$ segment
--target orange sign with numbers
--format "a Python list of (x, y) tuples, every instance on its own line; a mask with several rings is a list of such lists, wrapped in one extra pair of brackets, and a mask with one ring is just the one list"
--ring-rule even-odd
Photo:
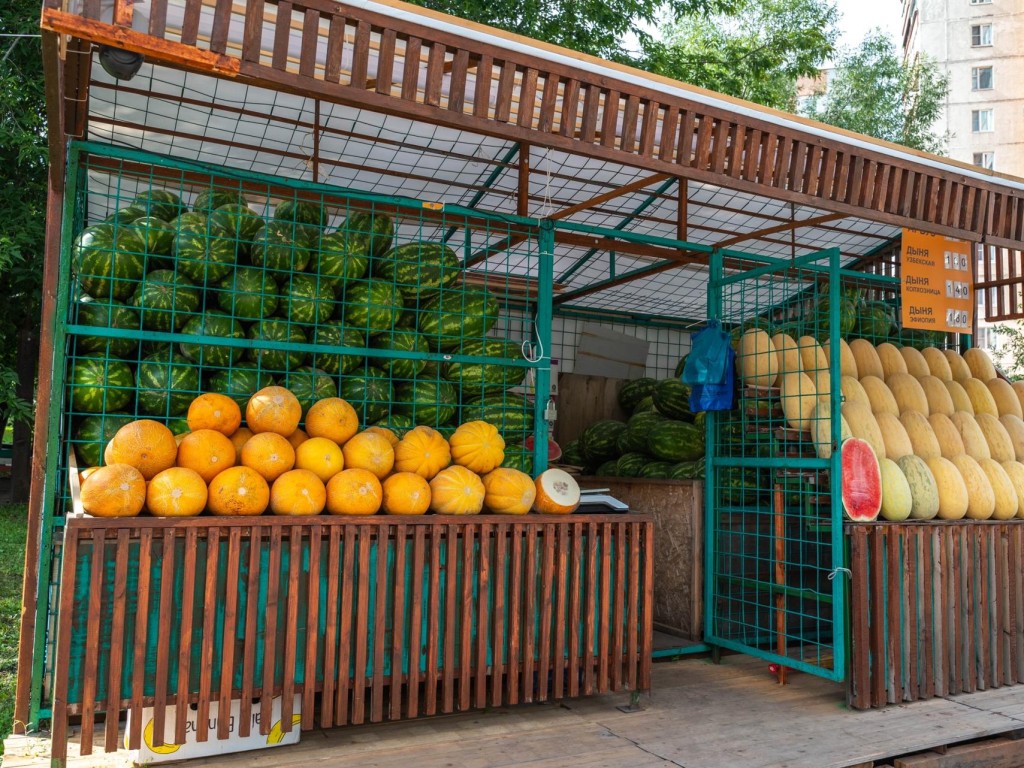
[(974, 307), (973, 261), (973, 247), (971, 243), (905, 228), (902, 237), (901, 272), (902, 327), (968, 334), (972, 332)]

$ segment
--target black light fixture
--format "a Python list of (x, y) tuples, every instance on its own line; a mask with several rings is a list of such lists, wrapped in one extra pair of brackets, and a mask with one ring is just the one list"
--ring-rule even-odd
[(119, 80), (131, 80), (137, 73), (145, 60), (142, 54), (108, 46), (101, 45), (99, 51), (99, 61), (104, 70), (111, 76)]

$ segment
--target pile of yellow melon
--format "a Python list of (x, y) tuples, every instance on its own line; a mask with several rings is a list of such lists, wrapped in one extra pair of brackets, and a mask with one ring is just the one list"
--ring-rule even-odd
[(297, 398), (286, 388), (272, 386), (259, 391), (247, 403), (243, 427), (241, 409), (232, 399), (217, 393), (204, 393), (193, 400), (187, 415), (189, 432), (175, 437), (165, 425), (150, 419), (136, 420), (120, 428), (104, 449), (104, 466), (81, 472), (81, 504), (88, 514), (103, 517), (134, 516), (146, 511), (155, 516), (185, 517), (208, 513), (225, 516), (259, 515), (267, 511), (282, 515), (370, 515), (381, 511), (394, 515), (502, 513), (571, 513), (579, 504), (579, 489), (574, 480), (561, 470), (549, 470), (535, 479), (517, 470), (500, 466), (504, 459), (504, 442), (495, 426), (481, 420), (462, 424), (448, 440), (431, 427), (417, 426), (400, 439), (387, 428), (373, 427), (360, 431), (356, 411), (347, 401), (333, 396), (312, 404), (305, 416), (305, 429), (298, 429), (303, 410)]
[[(881, 517), (888, 520), (967, 519), (979, 520), (1024, 517), (1024, 382), (1009, 382), (1000, 378), (986, 351), (977, 348), (961, 353), (935, 348), (917, 349), (859, 339), (839, 342), (842, 435), (861, 438), (870, 444), (879, 461), (882, 491)], [(820, 457), (828, 457), (832, 450), (829, 397), (832, 388), (829, 373), (830, 349), (821, 347), (813, 337), (768, 336), (764, 331), (748, 330), (740, 339), (736, 368), (746, 385), (777, 386), (788, 424), (796, 430), (810, 432)]]

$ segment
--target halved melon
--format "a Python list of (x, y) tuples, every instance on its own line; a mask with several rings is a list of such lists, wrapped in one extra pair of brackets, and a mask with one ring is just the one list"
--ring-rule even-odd
[(867, 522), (877, 519), (881, 509), (882, 497), (882, 486), (878, 459), (869, 443), (858, 438), (850, 438), (843, 443), (841, 450), (842, 472), (842, 500), (844, 512), (852, 521)]
[(565, 471), (555, 468), (551, 468), (540, 474), (535, 481), (537, 491), (534, 503), (534, 508), (536, 512), (544, 514), (568, 514), (572, 512), (580, 505), (580, 489), (575, 479)]

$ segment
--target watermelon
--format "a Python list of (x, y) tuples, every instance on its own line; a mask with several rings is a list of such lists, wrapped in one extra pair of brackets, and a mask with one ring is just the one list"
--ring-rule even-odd
[(580, 447), (579, 440), (577, 439), (568, 443), (562, 450), (561, 463), (572, 466), (583, 466), (586, 462)]
[(149, 330), (167, 332), (180, 329), (199, 308), (201, 301), (201, 294), (198, 288), (188, 279), (170, 270), (156, 270), (146, 275), (144, 281), (131, 297), (130, 304), (140, 309), (141, 319), (143, 327)]
[[(534, 432), (534, 403), (527, 398), (507, 393), (503, 393), (463, 402), (460, 418), (462, 422), (477, 420), (485, 421), (495, 426), (507, 442), (514, 442), (524, 439), (526, 434)], [(419, 379), (423, 380), (425, 372), (421, 372)]]
[(130, 296), (145, 273), (145, 245), (136, 232), (126, 226), (117, 228), (110, 224), (98, 224), (85, 228), (74, 240), (71, 247), (73, 269), (84, 292), (98, 299), (111, 298), (123, 301)]
[(720, 495), (721, 502), (728, 505), (737, 505), (752, 504), (756, 502), (761, 490), (757, 471), (735, 467), (725, 467), (719, 470), (717, 489)]
[(273, 378), (269, 373), (260, 370), (256, 363), (245, 361), (234, 364), (230, 369), (222, 369), (213, 373), (209, 380), (208, 391), (216, 392), (230, 397), (238, 403), (243, 411), (251, 396), (264, 387), (271, 386), (274, 382)]
[(303, 366), (286, 374), (282, 385), (291, 391), (299, 401), (302, 407), (303, 416), (312, 404), (324, 398), (337, 397), (339, 393), (338, 382), (331, 376), (322, 370), (307, 366)]
[(79, 467), (97, 466), (101, 464), (103, 451), (118, 429), (134, 420), (134, 416), (122, 413), (106, 413), (108, 414), (88, 416), (82, 419), (74, 433), (73, 445)]
[(367, 365), (364, 375), (353, 375), (342, 377), (340, 389), (340, 396), (351, 404), (356, 409), (361, 424), (380, 422), (388, 417), (393, 397), (392, 385), (386, 374), (379, 369)]
[(640, 400), (633, 409), (631, 413), (635, 414), (647, 412), (658, 412), (654, 400), (653, 395), (648, 395)]
[(458, 394), (454, 386), (449, 382), (433, 380), (418, 380), (399, 384), (395, 391), (395, 412), (410, 415), (416, 424), (433, 426), (447, 423), (454, 418), (458, 409)]
[(68, 378), (72, 411), (80, 413), (104, 413), (123, 410), (132, 402), (134, 394), (134, 379), (131, 368), (125, 362), (96, 354), (79, 356), (71, 361)]
[(705, 459), (701, 458), (694, 461), (680, 462), (672, 465), (668, 475), (669, 479), (687, 480), (704, 479), (706, 474)]
[[(241, 323), (224, 313), (217, 310), (209, 310), (201, 315), (194, 315), (185, 325), (182, 330), (182, 334), (211, 337), (239, 339), (246, 339), (245, 331)], [(212, 367), (225, 368), (241, 360), (245, 352), (244, 348), (240, 346), (217, 345), (212, 338), (207, 341), (196, 343), (180, 342), (180, 351), (185, 357), (198, 365)]]
[(152, 216), (167, 221), (172, 221), (188, 208), (178, 195), (167, 190), (156, 189), (142, 192), (131, 202), (130, 207), (143, 211), (145, 216)]
[(614, 420), (600, 420), (593, 423), (584, 430), (580, 438), (580, 444), (583, 455), (588, 461), (595, 463), (615, 456), (617, 451), (617, 442), (619, 437), (627, 428), (625, 423)]
[(221, 309), (240, 320), (249, 321), (262, 319), (270, 316), (276, 311), (279, 304), (279, 288), (271, 273), (255, 267), (240, 266), (217, 284), (217, 302)]
[(654, 403), (659, 412), (673, 419), (691, 421), (695, 418), (689, 404), (691, 387), (677, 379), (666, 379), (659, 382), (652, 395)]
[[(113, 299), (100, 302), (88, 296), (83, 296), (77, 304), (77, 324), (101, 328), (109, 328), (137, 332), (140, 328), (140, 318), (137, 311)], [(100, 336), (78, 336), (77, 341), (77, 353), (91, 353), (104, 352), (113, 357), (124, 358), (132, 354), (138, 346), (138, 339), (121, 337), (115, 338)]]
[(110, 214), (101, 223), (121, 226), (130, 224), (146, 216), (146, 212), (143, 208), (134, 207), (129, 205)]
[[(255, 342), (275, 342), (285, 344), (307, 344), (308, 338), (300, 327), (279, 319), (264, 319), (252, 324), (248, 330), (248, 337)], [(264, 348), (260, 345), (248, 352), (248, 360), (259, 363), (262, 368), (269, 371), (279, 371), (294, 370), (305, 363), (308, 356), (306, 352), (293, 349), (276, 349)]]
[(673, 377), (677, 379), (682, 379), (683, 374), (688, 356), (688, 353), (682, 356), (676, 365), (674, 370)]
[(145, 251), (149, 256), (147, 268), (151, 270), (156, 268), (167, 261), (158, 257), (163, 256), (171, 256), (175, 239), (175, 228), (168, 222), (158, 218), (150, 216), (136, 219), (126, 228), (135, 234), (143, 244)]
[(868, 522), (876, 520), (881, 510), (882, 494), (881, 477), (879, 463), (874, 451), (867, 441), (855, 437), (844, 440), (841, 449), (842, 481), (842, 500), (844, 512), (851, 520), (859, 522)]
[[(838, 312), (840, 338), (845, 338), (853, 331), (857, 321), (858, 309), (854, 301), (846, 297), (841, 297)], [(831, 317), (830, 313), (831, 303), (830, 298), (827, 293), (820, 298), (815, 306), (815, 315), (813, 319), (818, 332), (814, 334), (827, 342), (831, 326)]]
[[(617, 438), (616, 445), (619, 453), (640, 452), (647, 452), (648, 438), (650, 431), (655, 425), (652, 423), (644, 422), (641, 424), (633, 425), (631, 420), (627, 425), (626, 429), (621, 431)], [(661, 423), (667, 420), (659, 414)]]
[(698, 459), (704, 455), (705, 449), (704, 433), (694, 425), (686, 422), (669, 420), (658, 424), (649, 431), (647, 445), (648, 452), (656, 458), (667, 461), (692, 461)]
[[(381, 334), (374, 338), (373, 346), (379, 349), (391, 351), (399, 351), (417, 354), (422, 356), (428, 353), (428, 348), (426, 342), (421, 335), (414, 330), (396, 330), (390, 333)], [(418, 358), (387, 358), (382, 360), (377, 358), (376, 362), (394, 379), (411, 379), (417, 375), (425, 364), (425, 360)]]
[(325, 226), (327, 222), (326, 210), (319, 205), (303, 201), (283, 200), (277, 204), (274, 213), (274, 218), (284, 222), (288, 222), (319, 227)]
[(235, 203), (229, 203), (216, 208), (209, 216), (210, 229), (212, 233), (237, 244), (239, 252), (247, 254), (250, 250), (252, 242), (265, 223), (262, 217), (246, 205)]
[(370, 336), (376, 335), (392, 329), (402, 309), (403, 301), (401, 293), (392, 284), (372, 279), (346, 284), (344, 295), (338, 298), (344, 302), (344, 318), (346, 325)]
[(217, 235), (204, 215), (195, 213), (186, 213), (177, 218), (176, 225), (177, 229), (174, 244), (176, 270), (199, 285), (212, 285), (227, 276), (234, 267), (236, 259), (236, 242)]
[(340, 229), (346, 232), (353, 246), (375, 257), (380, 257), (387, 253), (391, 247), (395, 232), (395, 225), (391, 217), (378, 211), (373, 213), (360, 211), (349, 215)]
[(377, 422), (372, 425), (391, 429), (400, 439), (408, 431), (412, 429), (416, 426), (410, 417), (403, 414), (392, 413), (389, 417)]
[(136, 378), (139, 410), (144, 413), (159, 416), (180, 416), (186, 413), (192, 401), (201, 391), (199, 371), (192, 361), (177, 353), (173, 353), (169, 356), (165, 353), (149, 356), (139, 363)]
[(278, 221), (269, 221), (255, 234), (250, 250), (250, 257), (253, 265), (276, 271), (290, 272), (300, 272), (306, 268), (310, 259), (310, 253), (304, 233), (288, 222)]
[(325, 233), (320, 237), (318, 250), (315, 256), (317, 264), (316, 269), (322, 280), (328, 281), (335, 285), (336, 289), (340, 289), (340, 284), (348, 280), (356, 280), (365, 277), (369, 264), (370, 256), (366, 242), (351, 235), (342, 227), (331, 234)]
[(651, 460), (645, 453), (628, 453), (619, 457), (616, 463), (616, 476), (625, 477), (639, 477), (644, 466)]
[(444, 243), (416, 242), (397, 246), (374, 263), (373, 272), (375, 276), (395, 284), (410, 303), (422, 293), (441, 289), (451, 285), (459, 278), (462, 270), (460, 261), (455, 251)]
[(885, 340), (895, 328), (895, 312), (889, 305), (883, 302), (868, 302), (860, 311), (856, 321), (856, 334), (864, 338)]
[(293, 323), (308, 324), (323, 323), (334, 313), (335, 292), (330, 283), (321, 280), (315, 275), (299, 273), (288, 276), (283, 282), (281, 293), (281, 304), (277, 313)]
[(193, 203), (193, 211), (209, 215), (214, 210), (226, 205), (248, 205), (247, 201), (243, 194), (240, 190), (231, 190), (216, 188), (212, 188), (199, 193)]
[(443, 350), (455, 349), (465, 341), (484, 338), (488, 332), (497, 322), (501, 306), (494, 297), (482, 291), (471, 291), (452, 290), (443, 292), (421, 304), (418, 326), (431, 346)]
[(467, 356), (491, 358), (494, 362), (482, 363), (472, 363), (452, 362), (442, 365), (442, 376), (462, 387), (464, 393), (482, 396), (489, 391), (503, 391), (521, 384), (526, 376), (527, 368), (515, 366), (501, 365), (502, 360), (522, 360), (522, 350), (520, 344), (499, 339), (489, 339), (482, 341), (469, 342), (462, 347), (460, 353)]
[(648, 461), (640, 470), (638, 477), (652, 479), (669, 479), (672, 469), (676, 466), (670, 462), (656, 461)]
[(635, 411), (637, 405), (646, 397), (652, 396), (658, 384), (657, 380), (646, 377), (629, 381), (623, 384), (618, 395), (618, 401), (623, 410), (631, 413)]
[(593, 474), (599, 477), (612, 477), (616, 476), (617, 468), (617, 459), (610, 459), (598, 465)]
[(518, 444), (508, 444), (505, 448), (505, 455), (501, 467), (516, 469), (528, 475), (533, 476), (533, 452)]
[(417, 319), (417, 312), (414, 310), (405, 310), (400, 315), (394, 326), (397, 329), (408, 329), (415, 330), (418, 328)]
[(190, 432), (188, 424), (187, 418), (178, 417), (176, 418), (168, 418), (164, 420), (165, 426), (171, 431), (173, 435), (184, 435)]
[[(316, 326), (313, 335), (312, 343), (318, 346), (345, 347), (361, 349), (366, 347), (366, 340), (360, 333), (352, 329), (346, 328), (339, 322), (334, 322)], [(319, 351), (314, 354), (313, 365), (329, 374), (347, 374), (357, 369), (362, 363), (364, 359), (362, 355), (341, 354), (331, 351)]]

